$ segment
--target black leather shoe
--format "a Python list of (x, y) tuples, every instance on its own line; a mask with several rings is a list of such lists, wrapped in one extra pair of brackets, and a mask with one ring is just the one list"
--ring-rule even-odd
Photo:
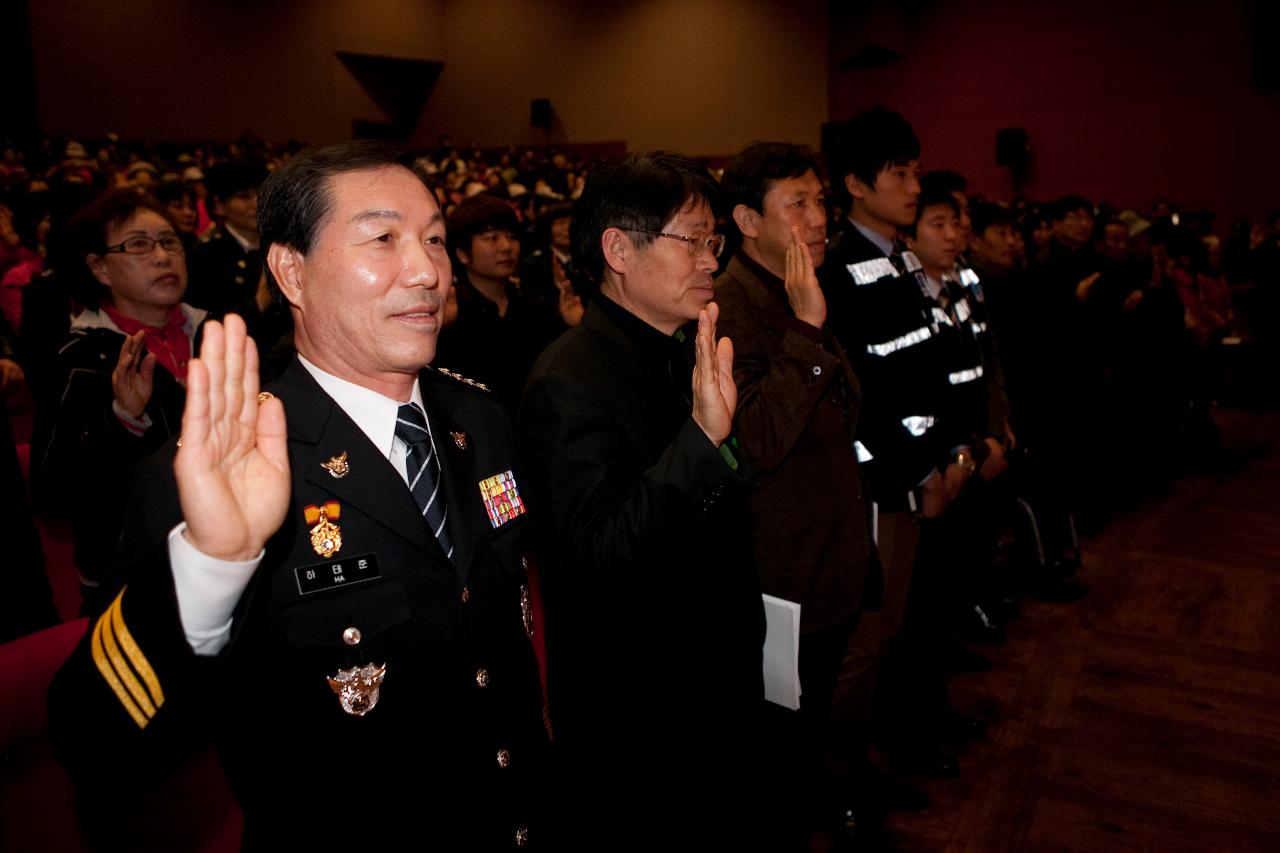
[(955, 756), (948, 749), (925, 742), (901, 745), (890, 752), (890, 759), (895, 768), (907, 775), (940, 778), (957, 778), (960, 774), (959, 764)]
[(986, 741), (988, 725), (986, 721), (978, 717), (970, 715), (951, 709), (944, 713), (940, 721), (940, 730), (948, 742), (959, 744), (965, 744)]
[(993, 619), (982, 605), (974, 604), (963, 617), (960, 630), (963, 636), (970, 641), (987, 646), (999, 646), (1005, 643), (1005, 632), (1003, 626)]

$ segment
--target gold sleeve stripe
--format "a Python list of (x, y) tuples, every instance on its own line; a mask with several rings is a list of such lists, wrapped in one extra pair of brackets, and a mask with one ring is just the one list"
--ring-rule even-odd
[(164, 695), (157, 677), (145, 656), (137, 645), (125, 624), (122, 613), (122, 592), (117, 596), (110, 609), (112, 624), (117, 640), (138, 674), (146, 685), (157, 710), (164, 702)]
[(115, 669), (117, 675), (144, 714), (149, 718), (155, 715), (156, 709), (120, 652), (112, 627), (107, 621), (113, 619), (113, 615), (118, 605), (118, 599), (107, 609), (102, 618), (103, 626), (101, 635), (108, 659)]
[(149, 722), (130, 697), (118, 677), (103, 648), (102, 636), (108, 616), (105, 612), (95, 624), (91, 641), (91, 651), (94, 662), (104, 679), (111, 688), (122, 705), (140, 728), (145, 728)]

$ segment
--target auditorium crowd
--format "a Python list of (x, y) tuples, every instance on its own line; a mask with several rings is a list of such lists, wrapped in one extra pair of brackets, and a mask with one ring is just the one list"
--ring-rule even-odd
[[(822, 156), (798, 144), (756, 143), (724, 161), (589, 159), (567, 150), (456, 146), (447, 138), (404, 159), (438, 201), (453, 276), (432, 367), (495, 400), (511, 422), (531, 520), (546, 624), (548, 770), (592, 817), (575, 822), (551, 804), (560, 837), (639, 822), (637, 847), (673, 832), (776, 849), (892, 849), (880, 821), (887, 812), (928, 806), (919, 779), (963, 775), (964, 748), (996, 725), (950, 703), (948, 677), (991, 668), (980, 649), (999, 645), (1025, 597), (1069, 607), (1088, 594), (1090, 568), (1108, 557), (1081, 551), (1081, 539), (1182, 476), (1212, 468), (1223, 451), (1214, 412), (1219, 403), (1275, 405), (1278, 389), (1268, 368), (1280, 353), (1280, 209), (1258, 222), (1231, 221), (1160, 198), (1140, 210), (1071, 194), (1040, 200), (984, 197), (955, 172), (929, 169), (947, 153), (924, 149), (904, 117), (877, 107), (845, 121)], [(0, 386), (7, 409), (0, 446), (5, 512), (16, 549), (7, 560), (0, 642), (56, 624), (41, 536), (69, 536), (86, 617), (118, 605), (117, 545), (126, 531), (129, 482), (144, 460), (180, 436), (191, 363), (211, 325), (238, 314), (259, 355), (263, 386), (296, 371), (295, 315), (272, 276), (258, 230), (259, 188), (305, 149), (248, 137), (226, 144), (129, 143), (111, 136), (3, 146), (0, 161)], [(590, 254), (602, 186), (625, 186), (626, 168), (683, 175), (677, 216), (603, 251), (637, 251), (669, 237), (713, 283), (718, 316), (672, 315), (670, 330), (619, 298), (636, 267)], [(760, 592), (800, 604), (797, 711), (762, 702), (759, 686)], [(734, 797), (672, 804), (600, 757), (622, 730), (631, 732), (684, 798), (713, 783)], [(631, 381), (647, 395), (633, 413), (645, 441), (612, 440), (586, 411)], [(602, 520), (585, 472), (594, 463), (620, 478), (636, 466), (633, 516)], [(686, 377), (717, 360), (731, 421), (717, 437)], [(683, 476), (712, 484), (683, 514), (707, 516), (705, 528), (652, 520)], [(637, 374), (607, 374), (590, 334), (635, 342)], [(715, 447), (702, 459), (689, 432), (690, 410)], [(688, 659), (663, 669), (640, 664), (648, 648)], [(631, 798), (651, 814), (601, 814), (613, 800)], [(610, 525), (605, 545), (578, 531), (583, 518)], [(599, 576), (581, 574), (582, 550), (598, 546)], [(711, 564), (731, 563), (737, 574), (698, 575)], [(733, 341), (731, 362), (706, 332)], [(564, 383), (576, 375), (591, 395)]]

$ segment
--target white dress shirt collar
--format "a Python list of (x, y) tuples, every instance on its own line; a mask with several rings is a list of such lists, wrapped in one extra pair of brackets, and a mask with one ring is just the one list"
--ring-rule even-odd
[(888, 257), (892, 255), (894, 246), (894, 241), (850, 218), (850, 223), (865, 237), (870, 241)]
[[(299, 355), (299, 360), (321, 387), (366, 435), (385, 457), (390, 460), (395, 439), (396, 418), (401, 402), (326, 372)], [(411, 400), (425, 410), (418, 379), (414, 379)]]
[(223, 228), (239, 245), (242, 251), (246, 254), (251, 251), (259, 249), (259, 242), (255, 239), (251, 239), (239, 231), (228, 223), (223, 223)]

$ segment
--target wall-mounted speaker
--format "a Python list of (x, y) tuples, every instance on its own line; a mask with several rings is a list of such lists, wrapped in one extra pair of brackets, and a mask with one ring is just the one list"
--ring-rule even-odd
[(1031, 154), (1029, 136), (1026, 130), (1022, 128), (1002, 128), (997, 131), (996, 138), (996, 165), (1018, 169), (1026, 168)]
[(531, 124), (534, 128), (544, 130), (550, 129), (552, 122), (552, 110), (551, 101), (545, 98), (531, 100)]

